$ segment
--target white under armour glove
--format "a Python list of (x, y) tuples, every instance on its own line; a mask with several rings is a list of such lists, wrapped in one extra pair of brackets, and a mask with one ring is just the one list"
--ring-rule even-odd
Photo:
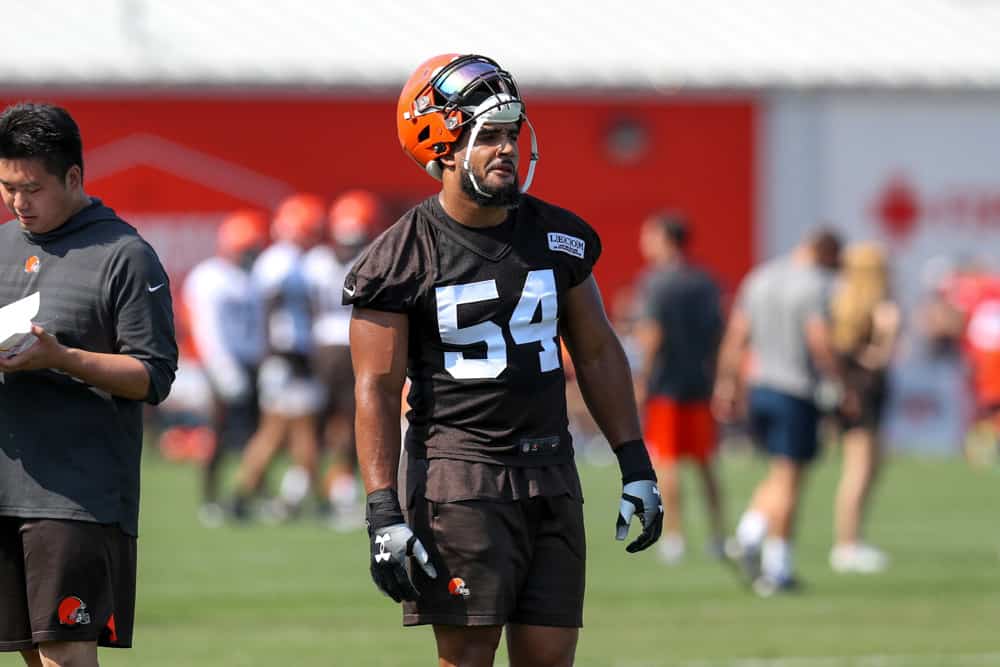
[(642, 533), (625, 548), (630, 554), (646, 549), (658, 540), (662, 531), (664, 515), (661, 497), (657, 486), (656, 479), (645, 445), (641, 440), (626, 442), (614, 450), (619, 462), (622, 474), (623, 487), (616, 527), (616, 539), (622, 541), (627, 537), (633, 516), (638, 516), (643, 529)]
[(626, 539), (632, 517), (638, 516), (644, 531), (625, 548), (630, 554), (647, 548), (658, 540), (662, 531), (664, 513), (660, 494), (655, 480), (641, 480), (624, 484), (616, 527), (616, 539), (620, 541)]
[(389, 488), (378, 490), (368, 495), (366, 506), (366, 516), (371, 547), (371, 575), (377, 587), (385, 594), (397, 602), (404, 600), (414, 600), (420, 596), (407, 571), (407, 559), (413, 557), (427, 576), (433, 579), (437, 577), (437, 573), (424, 546), (404, 521), (395, 490)]

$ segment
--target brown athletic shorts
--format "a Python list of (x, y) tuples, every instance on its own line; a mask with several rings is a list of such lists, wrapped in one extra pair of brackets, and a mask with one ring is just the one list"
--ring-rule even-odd
[[(418, 566), (413, 569), (414, 583), (421, 595), (417, 601), (404, 603), (403, 625), (435, 624), (469, 626), (517, 624), (581, 628), (585, 583), (586, 548), (582, 504), (577, 478), (571, 464), (556, 467), (538, 476), (539, 469), (513, 470), (489, 464), (431, 460), (429, 487), (419, 479), (428, 468), (409, 471), (407, 522), (428, 550), (439, 576), (431, 581)], [(483, 497), (440, 502), (442, 493), (456, 495), (455, 479), (471, 480)], [(518, 486), (538, 492), (564, 491), (558, 495), (517, 494), (515, 499), (504, 499), (507, 491)], [(513, 484), (505, 484), (506, 490), (496, 488), (508, 471), (513, 473)], [(516, 478), (532, 477), (533, 483), (520, 485)]]
[(0, 517), (0, 605), (0, 652), (30, 649), (39, 643), (51, 641), (97, 641), (100, 646), (127, 648), (131, 646), (134, 616), (136, 571), (136, 538), (125, 533), (116, 525), (64, 520)]

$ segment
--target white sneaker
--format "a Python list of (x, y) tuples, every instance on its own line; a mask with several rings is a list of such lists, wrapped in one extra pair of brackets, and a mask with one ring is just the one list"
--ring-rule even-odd
[(683, 559), (686, 548), (685, 541), (682, 536), (675, 533), (671, 533), (662, 535), (658, 543), (658, 554), (661, 561), (669, 565), (673, 565), (677, 564)]
[(726, 557), (725, 562), (732, 564), (738, 571), (741, 577), (747, 585), (752, 585), (761, 575), (761, 549), (759, 545), (744, 545), (735, 537), (729, 537), (724, 542), (723, 548)]
[(881, 572), (888, 568), (889, 560), (888, 555), (880, 549), (864, 543), (855, 543), (835, 546), (831, 551), (829, 559), (831, 568), (837, 573), (855, 573), (872, 574)]
[(225, 510), (220, 504), (213, 502), (206, 502), (201, 505), (198, 510), (198, 519), (203, 526), (210, 528), (216, 528), (222, 526), (225, 520)]

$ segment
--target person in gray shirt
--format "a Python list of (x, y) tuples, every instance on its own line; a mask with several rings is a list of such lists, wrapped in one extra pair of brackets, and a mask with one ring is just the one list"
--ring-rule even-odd
[(49, 104), (24, 104), (9, 106), (0, 115), (0, 196), (15, 219), (0, 227), (0, 306), (37, 293), (40, 306), (31, 328), (31, 347), (0, 359), (0, 549), (0, 651), (20, 651), (27, 665), (97, 667), (97, 646), (130, 647), (134, 613), (143, 403), (155, 404), (165, 399), (175, 376), (177, 358), (169, 280), (155, 252), (133, 229), (100, 201), (84, 192), (82, 146), (79, 128), (66, 110)]
[[(770, 458), (769, 472), (758, 485), (729, 545), (730, 555), (738, 559), (755, 591), (763, 596), (796, 588), (791, 542), (794, 520), (802, 491), (805, 469), (818, 453), (818, 397), (835, 385), (840, 372), (830, 342), (828, 315), (829, 296), (834, 273), (839, 264), (840, 240), (831, 231), (815, 231), (788, 255), (771, 260), (752, 271), (740, 287), (720, 349), (716, 382), (713, 391), (713, 408), (720, 421), (731, 421), (738, 416), (745, 396), (747, 421), (756, 444), (765, 450)], [(743, 393), (744, 377), (748, 392)]]

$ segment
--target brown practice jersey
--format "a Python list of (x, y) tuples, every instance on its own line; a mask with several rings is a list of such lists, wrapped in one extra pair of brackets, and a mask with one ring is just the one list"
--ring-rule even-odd
[(406, 447), (418, 458), (446, 458), (512, 465), (538, 466), (571, 460), (573, 454), (565, 402), (565, 379), (561, 363), (559, 323), (568, 290), (587, 279), (602, 250), (596, 231), (572, 213), (525, 194), (503, 224), (483, 231), (466, 227), (449, 218), (434, 195), (410, 210), (363, 253), (345, 280), (343, 303), (376, 310), (406, 313), (409, 323), (407, 374), (411, 382)]

